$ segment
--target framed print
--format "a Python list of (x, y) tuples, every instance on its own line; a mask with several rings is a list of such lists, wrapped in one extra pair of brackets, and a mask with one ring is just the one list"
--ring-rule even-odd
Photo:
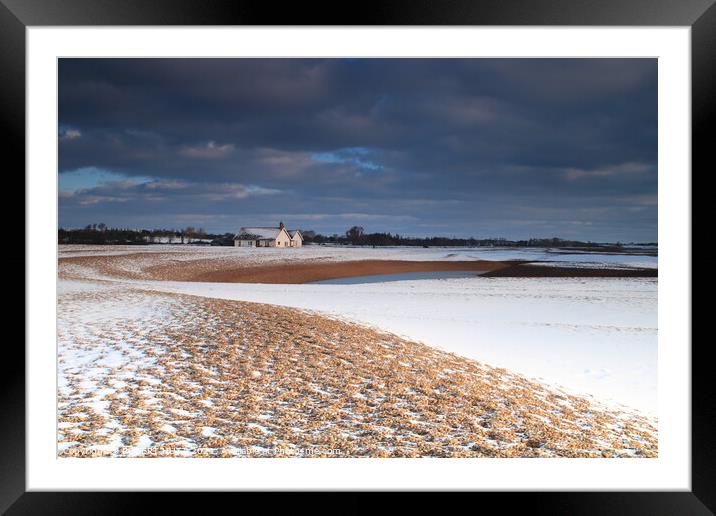
[(252, 2), (105, 4), (2, 1), (3, 118), (8, 152), (26, 172), (26, 350), (6, 374), (2, 508), (10, 513), (134, 511), (143, 501), (90, 491), (528, 491), (525, 501), (547, 513), (711, 514), (714, 509), (713, 413), (705, 346), (691, 339), (691, 185), (694, 167), (705, 168), (713, 108), (716, 9), (710, 1), (654, 4), (647, 2), (542, 2), (526, 11), (519, 2), (453, 2), (443, 5), (363, 4), (351, 19), (307, 6), (275, 13)]

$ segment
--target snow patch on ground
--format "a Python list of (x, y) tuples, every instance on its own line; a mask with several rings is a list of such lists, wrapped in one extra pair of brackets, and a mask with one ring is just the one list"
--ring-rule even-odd
[[(171, 434), (181, 427), (181, 420), (197, 415), (178, 407), (170, 408), (167, 423), (146, 429), (129, 420), (121, 405), (129, 395), (138, 402), (136, 414), (151, 414), (172, 395), (163, 385), (163, 370), (156, 364), (163, 356), (164, 332), (170, 333), (178, 321), (191, 326), (195, 308), (190, 301), (161, 293), (187, 294), (209, 298), (265, 303), (302, 309), (373, 327), (559, 386), (569, 393), (588, 394), (597, 404), (622, 405), (655, 416), (657, 384), (657, 278), (458, 278), (346, 285), (286, 285), (167, 282), (99, 277), (91, 267), (75, 267), (74, 272), (87, 279), (59, 279), (58, 284), (57, 336), (59, 407), (65, 418), (58, 422), (58, 453), (80, 449), (90, 427), (104, 428), (93, 437), (93, 453), (129, 456), (157, 455), (156, 443), (172, 444)], [(544, 250), (422, 249), (309, 248), (265, 251), (181, 246), (148, 246), (148, 251), (130, 248), (66, 249), (62, 246), (59, 254), (73, 256), (84, 253), (91, 256), (141, 254), (122, 261), (122, 267), (137, 272), (166, 258), (168, 251), (179, 261), (224, 256), (249, 263), (313, 259), (337, 260), (376, 259), (437, 260), (503, 259), (565, 259), (585, 266), (630, 267), (642, 260), (656, 267), (656, 258), (618, 255), (612, 262), (587, 254), (575, 261), (573, 255), (554, 255)], [(205, 440), (221, 441), (220, 424), (203, 427), (195, 441), (175, 442), (189, 454)], [(204, 356), (213, 344), (200, 334), (185, 357)], [(272, 431), (260, 423), (271, 419), (262, 413), (248, 428), (261, 434)], [(246, 370), (246, 376), (257, 381), (272, 377), (272, 370)], [(197, 400), (198, 410), (218, 408), (222, 400)], [(198, 367), (197, 373), (212, 385), (215, 371)], [(189, 392), (201, 391), (203, 385), (184, 382)], [(331, 392), (318, 390), (316, 396), (331, 398)], [(168, 363), (184, 362), (183, 353)], [(397, 363), (408, 368), (410, 356)], [(359, 401), (366, 396), (357, 391), (353, 398)]]
[[(245, 248), (212, 246), (169, 245), (125, 246), (80, 246), (64, 245), (59, 247), (59, 258), (102, 256), (132, 256), (123, 262), (129, 272), (137, 272), (139, 268), (165, 263), (167, 258), (178, 261), (209, 259), (231, 260), (244, 265), (262, 265), (292, 261), (400, 260), (417, 261), (461, 261), (480, 260), (503, 261), (507, 260), (554, 261), (567, 263), (598, 262), (608, 265), (657, 268), (657, 256), (637, 255), (618, 253), (565, 253), (555, 249), (541, 248), (478, 247), (471, 248), (465, 247), (367, 247), (308, 245), (298, 248)], [(62, 267), (77, 266), (64, 263)]]
[(504, 367), (578, 393), (589, 394), (605, 402), (633, 407), (654, 415), (657, 409), (657, 302), (658, 280), (654, 278), (474, 278), (392, 282), (351, 285), (286, 285), (173, 282), (144, 282), (145, 287), (164, 291), (224, 299), (265, 303), (317, 311), (346, 320), (365, 324), (499, 367)]

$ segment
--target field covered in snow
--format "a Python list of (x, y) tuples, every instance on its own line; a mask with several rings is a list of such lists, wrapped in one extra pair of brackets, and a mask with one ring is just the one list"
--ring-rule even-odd
[(622, 404), (655, 415), (657, 407), (656, 391), (657, 351), (657, 281), (649, 278), (483, 278), (468, 278), (408, 281), (350, 285), (284, 285), (163, 282), (152, 287), (160, 290), (215, 298), (265, 303), (317, 311), (375, 327), (492, 365), (506, 368), (566, 388), (575, 393), (592, 395), (603, 403)]
[(530, 248), (486, 247), (469, 248), (433, 247), (429, 248), (415, 247), (363, 247), (316, 245), (308, 245), (301, 248), (280, 249), (276, 248), (262, 248), (258, 253), (256, 249), (246, 248), (176, 245), (116, 246), (62, 245), (59, 249), (59, 257), (145, 255), (149, 259), (155, 254), (175, 260), (220, 259), (234, 260), (242, 264), (260, 264), (291, 261), (311, 261), (316, 260), (339, 261), (362, 260), (410, 260), (423, 261), (440, 260), (444, 261), (483, 260), (501, 261), (508, 260), (525, 260), (531, 262), (549, 261), (563, 263), (595, 263), (613, 267), (633, 267), (656, 268), (658, 261), (657, 256), (613, 253), (579, 253), (564, 251), (558, 249)]
[[(657, 268), (656, 256), (624, 254), (567, 253), (549, 249), (371, 248), (308, 246), (298, 249), (246, 249), (182, 246), (60, 246), (58, 290), (59, 455), (139, 456), (169, 450), (173, 456), (236, 456), (244, 444), (254, 450), (301, 445), (328, 450), (332, 444), (357, 456), (641, 456), (655, 454), (656, 389), (658, 280), (654, 278), (505, 278), (469, 277), (366, 283), (357, 285), (208, 283), (158, 280), (148, 271), (164, 262), (189, 267), (249, 266), (282, 263), (363, 260), (528, 260), (551, 266), (556, 262), (612, 268)], [(450, 421), (425, 405), (431, 400), (460, 417)], [(356, 381), (348, 392), (330, 375), (337, 370)], [(387, 382), (382, 362), (401, 372), (400, 378)], [(294, 406), (293, 391), (310, 397), (303, 410)], [(448, 371), (463, 371), (447, 383)], [(237, 410), (226, 404), (233, 400), (244, 408)], [(257, 319), (269, 328), (265, 337)], [(440, 361), (453, 364), (441, 372)]]

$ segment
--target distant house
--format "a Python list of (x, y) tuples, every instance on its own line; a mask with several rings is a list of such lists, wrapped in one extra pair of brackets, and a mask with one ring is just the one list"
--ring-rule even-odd
[(299, 230), (289, 230), (289, 233), (291, 237), (291, 246), (294, 247), (301, 247), (303, 243), (303, 236)]
[(234, 246), (239, 247), (301, 247), (303, 242), (303, 238), (299, 230), (287, 230), (282, 221), (278, 227), (242, 227), (238, 233), (234, 236)]

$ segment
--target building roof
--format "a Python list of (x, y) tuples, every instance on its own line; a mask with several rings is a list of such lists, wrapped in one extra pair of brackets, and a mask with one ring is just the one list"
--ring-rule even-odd
[[(239, 232), (234, 235), (234, 240), (275, 240), (278, 236), (283, 228), (279, 227), (241, 227)], [(299, 230), (286, 230), (290, 238), (293, 238), (297, 233), (303, 241), (303, 237)]]
[(279, 227), (242, 227), (238, 233), (234, 237), (235, 240), (239, 240), (243, 239), (248, 240), (273, 240), (277, 238), (281, 230)]

